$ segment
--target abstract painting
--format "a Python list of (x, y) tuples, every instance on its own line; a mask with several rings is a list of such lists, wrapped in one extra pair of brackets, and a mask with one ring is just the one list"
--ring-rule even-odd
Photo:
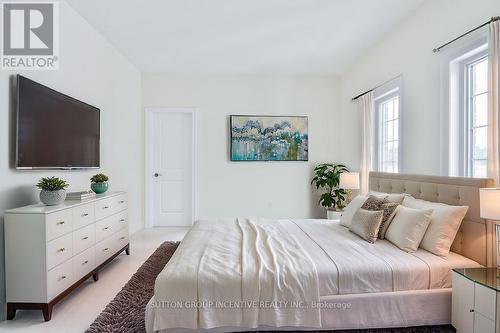
[(230, 115), (231, 141), (231, 161), (308, 161), (308, 118), (305, 116), (264, 116), (242, 115)]

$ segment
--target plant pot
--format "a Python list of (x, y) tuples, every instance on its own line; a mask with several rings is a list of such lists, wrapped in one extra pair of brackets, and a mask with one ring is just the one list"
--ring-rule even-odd
[(108, 189), (108, 182), (101, 182), (97, 183), (91, 183), (91, 188), (96, 194), (100, 194), (105, 193)]
[(328, 210), (327, 211), (327, 219), (332, 220), (339, 220), (343, 212), (344, 211)]
[(48, 206), (52, 206), (61, 204), (65, 200), (66, 196), (66, 190), (50, 191), (46, 190), (42, 190), (40, 193), (40, 201), (46, 205)]

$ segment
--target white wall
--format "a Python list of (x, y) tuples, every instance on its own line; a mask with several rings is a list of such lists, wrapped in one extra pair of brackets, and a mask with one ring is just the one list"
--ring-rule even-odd
[[(317, 162), (337, 162), (332, 160), (337, 144), (334, 140), (334, 133), (339, 128), (334, 116), (337, 105), (337, 81), (329, 77), (307, 77), (297, 76), (287, 77), (231, 76), (220, 77), (210, 76), (173, 76), (158, 74), (143, 74), (143, 107), (193, 107), (197, 109), (198, 167), (197, 215), (201, 218), (212, 217), (254, 216), (277, 217), (306, 217), (321, 216), (325, 213), (316, 206), (317, 199), (312, 193), (310, 182), (312, 169)], [(309, 116), (309, 162), (229, 162), (229, 118), (231, 114), (265, 114), (305, 115)]]
[[(20, 74), (96, 106), (101, 109), (101, 171), (109, 175), (111, 189), (129, 190), (131, 229), (138, 229), (143, 223), (143, 146), (142, 115), (140, 106), (141, 80), (140, 73), (81, 17), (64, 2), (60, 4), (60, 69), (55, 71), (27, 71)], [(12, 105), (12, 77), (18, 72), (9, 72), (1, 70), (0, 76), (0, 235), (3, 235), (3, 217), (2, 212), (6, 209), (38, 202), (37, 193), (34, 185), (38, 178), (48, 175), (62, 177), (71, 183), (69, 191), (89, 189), (89, 178), (97, 170), (60, 172), (52, 171), (17, 171), (10, 168), (9, 158), (11, 141), (9, 137)], [(4, 317), (4, 273), (3, 236), (0, 239), (0, 319)]]
[(363, 58), (353, 64), (340, 78), (341, 89), (340, 93), (341, 107), (337, 117), (343, 125), (338, 133), (338, 140), (342, 140), (345, 144), (341, 145), (340, 155), (335, 156), (338, 160), (343, 161), (354, 168), (358, 168), (360, 163), (361, 139), (361, 124), (356, 104), (351, 102), (351, 98), (400, 74), (403, 76), (402, 135), (403, 144), (402, 171), (406, 173), (440, 174), (440, 57), (432, 49), (481, 24), (491, 17), (500, 15), (500, 0), (482, 0), (478, 1), (462, 0), (433, 0), (427, 2), (382, 41), (369, 50)]

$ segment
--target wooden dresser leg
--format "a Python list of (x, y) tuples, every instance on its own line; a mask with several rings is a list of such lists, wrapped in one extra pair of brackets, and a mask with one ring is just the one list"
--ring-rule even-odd
[(42, 310), (43, 316), (45, 321), (50, 321), (51, 319), (53, 306), (50, 304), (44, 304)]
[(99, 275), (97, 270), (94, 274), (93, 272), (92, 278), (93, 277), (94, 282), (97, 282), (99, 278)]
[(125, 248), (125, 253), (128, 255), (130, 255), (130, 245), (127, 245), (126, 250)]
[(16, 307), (11, 303), (7, 303), (7, 320), (13, 320), (16, 314)]

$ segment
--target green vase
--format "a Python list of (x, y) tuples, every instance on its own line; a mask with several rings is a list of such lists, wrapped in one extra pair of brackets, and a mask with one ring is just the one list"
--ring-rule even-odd
[(106, 182), (101, 182), (99, 183), (91, 183), (91, 188), (96, 194), (100, 194), (105, 193), (108, 189), (108, 183)]

